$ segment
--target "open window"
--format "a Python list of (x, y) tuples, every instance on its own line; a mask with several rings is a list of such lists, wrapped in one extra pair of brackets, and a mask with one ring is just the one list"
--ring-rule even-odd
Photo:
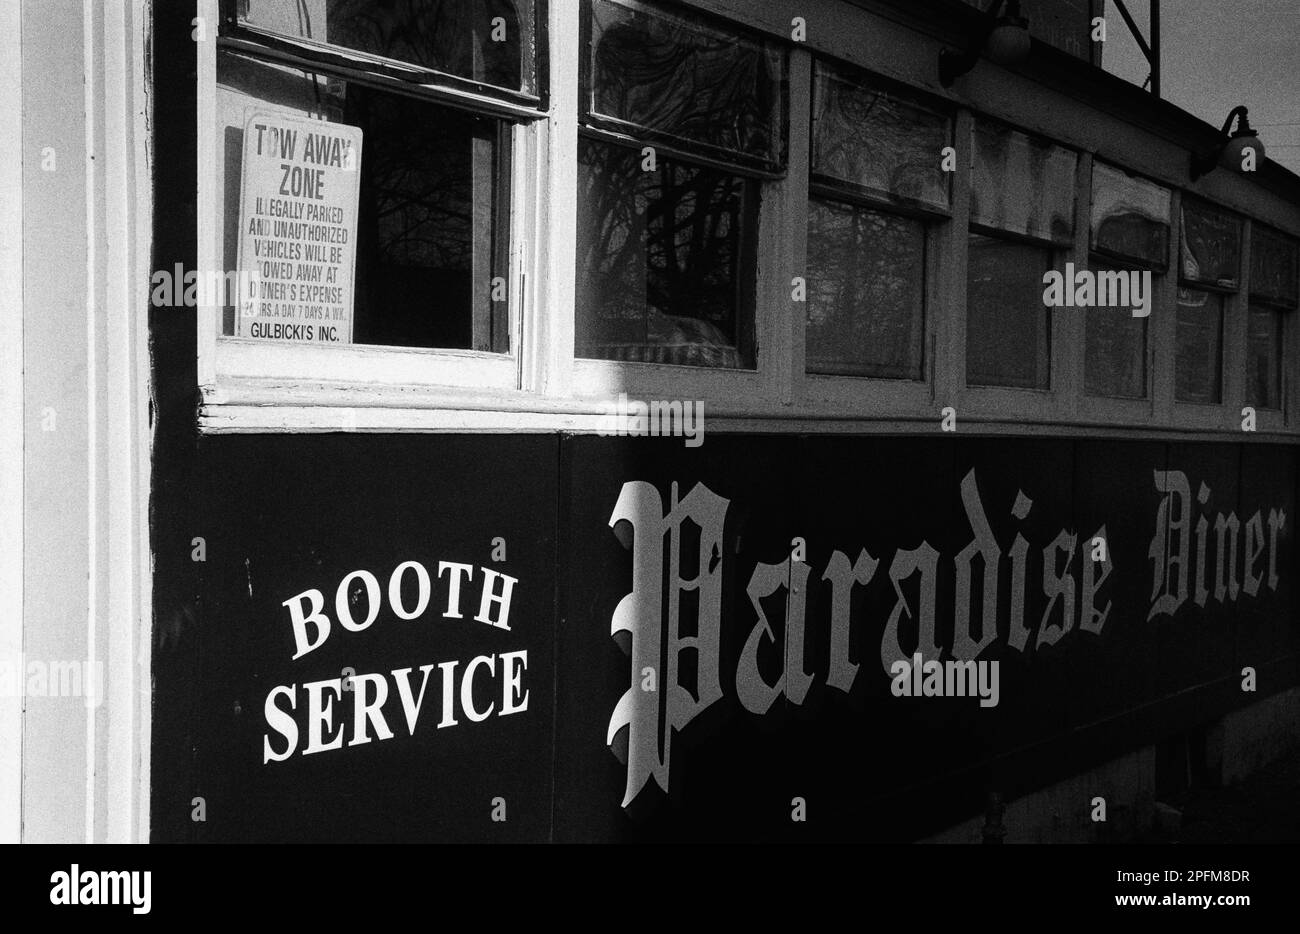
[(546, 99), (538, 63), (543, 42), (536, 0), (232, 0), (223, 3), (221, 33), (200, 89), (200, 115), (211, 127), (210, 145), (201, 147), (200, 248), (208, 265), (238, 272), (239, 293), (226, 292), (200, 334), (200, 374), (210, 398), (232, 402), (251, 381), (514, 389), (519, 385), (518, 348), (528, 233), (520, 179)]

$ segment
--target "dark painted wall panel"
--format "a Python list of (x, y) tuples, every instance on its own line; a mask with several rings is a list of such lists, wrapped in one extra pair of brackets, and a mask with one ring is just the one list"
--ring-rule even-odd
[[(698, 449), (673, 439), (530, 436), (328, 436), (207, 438), (200, 443), (192, 523), (208, 552), (197, 566), (199, 599), (173, 669), (165, 652), (157, 674), (169, 697), (190, 701), (167, 729), (183, 728), (189, 745), (157, 735), (155, 776), (189, 773), (209, 807), (205, 824), (173, 820), (159, 837), (211, 840), (407, 840), (914, 839), (979, 812), (989, 789), (1014, 797), (1175, 732), (1187, 731), (1255, 698), (1238, 690), (1240, 665), (1258, 665), (1263, 695), (1295, 682), (1296, 634), (1292, 598), (1296, 452), (1282, 447), (1013, 439), (712, 436)], [(263, 702), (275, 686), (294, 685), (296, 724), (306, 730), (306, 682), (336, 678), (347, 667), (384, 675), (390, 694), (380, 709), (394, 738), (305, 755), (265, 763), (264, 741), (279, 753), (288, 740), (268, 722)], [(433, 668), (415, 734), (408, 736), (395, 670), (456, 661), (527, 650), (528, 711), (467, 723), (456, 686), (457, 725), (442, 729), (441, 669)], [(1275, 587), (1269, 585), (1267, 552), (1255, 558), (1264, 575), (1255, 594), (1215, 600), (1216, 514), (1260, 515), (1268, 549), (1269, 511), (1288, 514), (1278, 531)], [(998, 664), (998, 704), (984, 707), (978, 697), (899, 697), (889, 663), (939, 649), (939, 660), (972, 656)], [(339, 629), (334, 601), (340, 579), (359, 568), (374, 572), (383, 592), (377, 621), (360, 633)], [(431, 572), (431, 607), (414, 621), (397, 618), (387, 592), (390, 572), (403, 561), (418, 561)], [(319, 588), (334, 629), (322, 646), (297, 658), (288, 600)], [(485, 568), (516, 578), (507, 631), (475, 620)], [(443, 614), (450, 592), (439, 561), (472, 564), (461, 620)], [(1197, 605), (1196, 520), (1207, 513), (1209, 596)], [(983, 629), (985, 560), (998, 566), (991, 632)], [(473, 691), (474, 705), (503, 704), (499, 677)], [(1024, 550), (1023, 612), (1013, 613), (1013, 572)], [(354, 697), (338, 698), (347, 742), (355, 737)], [(355, 585), (344, 599), (360, 615), (368, 604)], [(808, 822), (790, 821), (797, 798), (808, 808)], [(492, 821), (493, 798), (505, 800), (506, 821)], [(493, 560), (495, 537), (506, 540), (507, 560)], [(1185, 508), (1190, 539), (1176, 539)], [(1106, 556), (1093, 561), (1103, 524)], [(1056, 550), (1075, 537), (1069, 562)], [(1239, 589), (1246, 550), (1238, 541)], [(416, 599), (410, 575), (401, 600)]]
[[(203, 533), (207, 551), (201, 619), (201, 722), (197, 764), (201, 790), (208, 798), (207, 840), (235, 840), (545, 840), (549, 838), (557, 438), (367, 438), (359, 436), (212, 439), (204, 443)], [(334, 731), (341, 731), (343, 748), (308, 753), (307, 683), (337, 678), (349, 667), (356, 676), (383, 675), (332, 695)], [(357, 569), (373, 573), (381, 594), (374, 622), (358, 633), (344, 628), (335, 604), (341, 581)], [(297, 658), (291, 611), (283, 604), (312, 589), (319, 590), (331, 630), (322, 644)], [(390, 598), (392, 573), (405, 562), (418, 562), (429, 576), (429, 601), (414, 619), (401, 619)], [(278, 686), (293, 686), (297, 745), (264, 713), (268, 694)], [(505, 619), (493, 603), (482, 613), (483, 585), (489, 571), (515, 578)], [(380, 714), (392, 737), (381, 741), (379, 723), (364, 719), (359, 733), (354, 708), (363, 687), (368, 701), (386, 691)], [(411, 616), (420, 606), (419, 570), (404, 570), (398, 592), (403, 613)], [(370, 613), (366, 582), (359, 577), (344, 592), (355, 626)], [(414, 731), (409, 728), (398, 678), (409, 685), (412, 702), (425, 684)], [(520, 681), (509, 702), (527, 709), (503, 716), (506, 663)], [(467, 714), (462, 693), (466, 668), (477, 655), (494, 659), (477, 665), (470, 691), (473, 710)], [(451, 719), (443, 703), (444, 663), (454, 663)], [(285, 761), (265, 761), (264, 742), (277, 754), (296, 749)], [(503, 800), (505, 820), (491, 820), (496, 797)], [(492, 593), (504, 594), (505, 577), (493, 577)], [(528, 657), (503, 663), (501, 654), (521, 651)], [(452, 604), (452, 576), (460, 580), (459, 600)], [(303, 628), (309, 645), (319, 637), (315, 626)], [(493, 555), (497, 538), (503, 540), (505, 560)], [(469, 565), (471, 570), (442, 569), (441, 562)], [(510, 628), (476, 621), (479, 613)], [(434, 665), (426, 685), (421, 666)], [(469, 719), (496, 707), (481, 723)]]

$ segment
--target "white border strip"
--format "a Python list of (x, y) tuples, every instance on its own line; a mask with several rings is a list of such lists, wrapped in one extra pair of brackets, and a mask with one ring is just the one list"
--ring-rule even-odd
[[(0, 660), (20, 657), (23, 646), (23, 528), (24, 460), (23, 377), (22, 110), (21, 4), (0, 2), (0, 297), (0, 413), (0, 593), (4, 593), (9, 611), (0, 615)], [(22, 746), (23, 705), (20, 697), (0, 697), (0, 844), (21, 842)]]

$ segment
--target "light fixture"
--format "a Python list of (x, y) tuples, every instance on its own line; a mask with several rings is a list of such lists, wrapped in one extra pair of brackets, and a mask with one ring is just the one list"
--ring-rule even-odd
[[(1021, 13), (1019, 0), (994, 0), (985, 16), (985, 23), (967, 51), (959, 52), (944, 49), (940, 54), (939, 68), (941, 85), (949, 88), (958, 77), (971, 70), (977, 63), (982, 51), (992, 62), (1006, 67), (1023, 63), (1029, 55), (1031, 43), (1027, 20)], [(1005, 2), (1006, 10), (1000, 17), (998, 12)]]
[[(1214, 149), (1204, 154), (1192, 154), (1190, 175), (1193, 182), (1221, 165), (1239, 172), (1243, 170), (1243, 156), (1247, 149), (1253, 150), (1254, 164), (1258, 164), (1264, 157), (1264, 147), (1257, 134), (1249, 125), (1247, 108), (1239, 105), (1230, 112), (1220, 132), (1221, 139)], [(1238, 121), (1236, 130), (1228, 133), (1235, 117)]]

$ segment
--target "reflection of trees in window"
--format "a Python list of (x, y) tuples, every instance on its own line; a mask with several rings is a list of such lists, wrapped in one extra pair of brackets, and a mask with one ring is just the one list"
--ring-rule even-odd
[(631, 10), (604, 0), (592, 3), (593, 44), (590, 105), (592, 112), (684, 140), (774, 161), (778, 158), (782, 66), (778, 54), (747, 38), (718, 32), (699, 23), (645, 10)]
[[(642, 171), (640, 151), (582, 139), (580, 145), (577, 342), (579, 355), (623, 359), (647, 359), (696, 365), (748, 366), (749, 327), (741, 310), (746, 305), (742, 284), (752, 278), (752, 259), (743, 232), (756, 205), (755, 184), (730, 174), (660, 157), (655, 172)], [(662, 353), (646, 352), (651, 347), (676, 348)]]
[(1257, 224), (1252, 227), (1250, 295), (1282, 307), (1295, 308), (1300, 297), (1300, 283), (1297, 279), (1297, 250), (1295, 242)]
[[(304, 0), (259, 0), (253, 6), (253, 24), (280, 24), (283, 29), (296, 24), (295, 34), (513, 90), (533, 90), (533, 28), (533, 0), (326, 0), (324, 22), (313, 22), (311, 12), (321, 4)], [(500, 41), (492, 39), (493, 20), (501, 18), (505, 37)]]
[(1042, 274), (1050, 267), (1051, 251), (1040, 247), (972, 234), (968, 255), (966, 359), (968, 385), (1049, 389), (1049, 314), (1042, 301)]
[(916, 107), (827, 71), (819, 62), (815, 122), (813, 169), (815, 173), (872, 189), (892, 197), (908, 198), (946, 207), (948, 202), (947, 174), (941, 170), (940, 152), (950, 141), (949, 119)]
[(1280, 311), (1269, 308), (1253, 306), (1249, 308), (1247, 355), (1247, 403), (1260, 408), (1281, 409), (1281, 368), (1283, 353), (1283, 317)]
[(1194, 203), (1183, 203), (1181, 242), (1183, 262), (1182, 276), (1186, 279), (1233, 288), (1238, 282), (1240, 251), (1240, 222), (1234, 217)]
[(1144, 179), (1133, 177), (1121, 170), (1101, 163), (1093, 165), (1091, 223), (1092, 247), (1109, 255), (1127, 258), (1161, 270), (1167, 268), (1170, 191)]
[(988, 124), (977, 124), (974, 131), (975, 165), (971, 190), (971, 212), (973, 223), (1060, 242), (1069, 242), (1074, 228), (1074, 197), (1076, 156), (1073, 152), (1019, 132)]
[(1223, 296), (1194, 289), (1179, 288), (1178, 293), (1175, 374), (1175, 397), (1178, 401), (1211, 404), (1222, 402), (1222, 358)]
[(1133, 317), (1131, 306), (1112, 307), (1099, 306), (1084, 309), (1085, 321), (1085, 392), (1090, 395), (1116, 398), (1141, 399), (1146, 397), (1146, 373), (1147, 319)]
[(815, 198), (809, 202), (807, 331), (806, 336), (806, 372), (918, 380), (922, 378), (924, 308), (924, 225), (919, 221)]

